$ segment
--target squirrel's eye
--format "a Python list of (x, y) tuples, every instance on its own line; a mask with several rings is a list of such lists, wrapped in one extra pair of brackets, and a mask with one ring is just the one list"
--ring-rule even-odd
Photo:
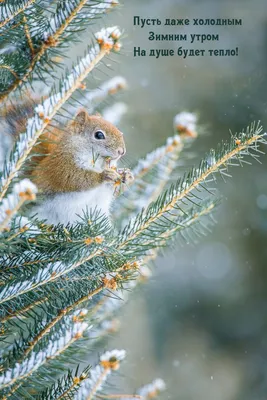
[(101, 139), (105, 139), (105, 136), (103, 132), (101, 131), (96, 131), (94, 135), (96, 139), (101, 140)]

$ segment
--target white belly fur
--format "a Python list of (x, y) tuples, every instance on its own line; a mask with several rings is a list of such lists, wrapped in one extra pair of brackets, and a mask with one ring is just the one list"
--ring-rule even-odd
[(90, 190), (79, 192), (74, 192), (57, 194), (52, 197), (45, 200), (39, 205), (34, 208), (32, 215), (37, 214), (38, 219), (45, 219), (48, 224), (56, 224), (61, 223), (66, 225), (67, 223), (73, 224), (81, 219), (86, 211), (91, 209), (93, 210), (96, 208), (104, 213), (108, 216), (110, 207), (113, 197), (114, 187), (108, 184), (104, 184), (96, 188)]

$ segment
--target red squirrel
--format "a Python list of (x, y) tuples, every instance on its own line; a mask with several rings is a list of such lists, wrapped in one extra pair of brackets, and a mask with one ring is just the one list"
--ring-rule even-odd
[(40, 203), (33, 207), (31, 214), (45, 220), (49, 224), (66, 223), (74, 223), (82, 216), (84, 211), (97, 208), (108, 215), (115, 191), (115, 185), (126, 184), (134, 178), (129, 169), (116, 169), (117, 162), (126, 152), (123, 134), (113, 125), (98, 115), (89, 115), (85, 110), (81, 110), (71, 122), (64, 129), (50, 127), (49, 131), (44, 133), (39, 144), (33, 149), (30, 166), (27, 175), (36, 185), (43, 198)]

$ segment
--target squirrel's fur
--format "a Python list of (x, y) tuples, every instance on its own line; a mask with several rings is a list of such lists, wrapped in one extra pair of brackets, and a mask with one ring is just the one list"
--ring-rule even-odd
[[(114, 183), (122, 182), (122, 172), (116, 170), (116, 164), (119, 158), (126, 152), (123, 134), (113, 125), (98, 115), (89, 116), (86, 111), (82, 110), (77, 115), (66, 127), (50, 127), (41, 137), (39, 143), (34, 147), (31, 157), (30, 166), (27, 171), (27, 175), (37, 186), (39, 192), (44, 196), (40, 204), (34, 207), (32, 212), (49, 223), (55, 224), (60, 223), (73, 223), (88, 209), (98, 208), (108, 215), (114, 192)], [(30, 113), (25, 111), (17, 122), (13, 122), (10, 129), (14, 135), (23, 131), (22, 127)], [(123, 182), (127, 184), (127, 180), (131, 180), (132, 176), (129, 170), (123, 170)], [(104, 134), (104, 139), (98, 139), (95, 134), (100, 131)], [(7, 120), (9, 122), (11, 113), (15, 117), (13, 107)], [(111, 162), (114, 168), (109, 168)]]

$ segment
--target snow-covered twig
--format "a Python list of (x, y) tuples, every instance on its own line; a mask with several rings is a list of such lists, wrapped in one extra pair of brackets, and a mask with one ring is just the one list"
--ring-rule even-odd
[(103, 118), (108, 121), (115, 125), (118, 125), (120, 121), (123, 116), (127, 111), (127, 107), (125, 103), (119, 102), (118, 102), (113, 105), (104, 109), (102, 113)]
[[(50, 21), (49, 28), (49, 32), (46, 33), (45, 40), (47, 37), (56, 35), (59, 36), (66, 29), (66, 25), (69, 25), (72, 21), (77, 15), (81, 18), (92, 19), (102, 13), (107, 12), (110, 8), (115, 6), (119, 4), (119, 2), (115, 0), (108, 0), (102, 1), (96, 4), (93, 0), (82, 0), (80, 1), (64, 2), (64, 7), (61, 8)], [(84, 9), (85, 6), (88, 6), (88, 8)], [(79, 13), (83, 10), (82, 14)]]
[(2, 7), (0, 17), (1, 17), (0, 28), (2, 28), (9, 23), (17, 16), (22, 13), (29, 7), (37, 1), (35, 0), (26, 0), (19, 8), (15, 8), (15, 9), (11, 11), (10, 6), (5, 8), (3, 7), (6, 5), (2, 5)]
[[(129, 189), (125, 191), (121, 197), (114, 204), (114, 220), (121, 219), (123, 226), (140, 211), (147, 206), (158, 197), (169, 180), (173, 170), (177, 167), (177, 163), (187, 141), (195, 137), (197, 117), (193, 114), (189, 113), (179, 113), (174, 118), (174, 125), (176, 128), (176, 122), (180, 122), (179, 131), (175, 128), (178, 133), (166, 140), (166, 144), (147, 154), (145, 158), (140, 160), (132, 172), (135, 178), (133, 182), (128, 185)], [(194, 134), (190, 131), (194, 128)]]
[(188, 112), (182, 112), (178, 114), (177, 114), (174, 119), (174, 129), (178, 134), (182, 136), (186, 136), (195, 138), (197, 135), (196, 131), (197, 117), (195, 114)]
[(166, 387), (165, 383), (162, 379), (158, 378), (159, 379), (156, 379), (150, 384), (144, 386), (137, 391), (138, 395), (142, 396), (143, 399), (146, 400), (154, 398), (167, 388)]
[(115, 94), (121, 90), (126, 89), (127, 85), (126, 79), (120, 76), (117, 76), (110, 79), (99, 86), (100, 87), (93, 90), (92, 90), (85, 94), (86, 101), (88, 101), (89, 105), (93, 106), (95, 102), (96, 103), (102, 102), (104, 100), (110, 95), (114, 95)]
[(0, 232), (7, 228), (8, 225), (11, 220), (16, 214), (21, 207), (25, 202), (35, 200), (36, 195), (37, 191), (37, 187), (28, 179), (24, 179), (18, 183), (14, 185), (12, 192), (7, 197), (3, 199), (2, 203), (0, 206)]
[[(80, 107), (81, 103), (87, 109), (89, 113), (93, 114), (100, 103), (104, 101), (107, 97), (115, 94), (119, 91), (127, 87), (125, 78), (117, 76), (112, 78), (105, 82), (97, 88), (86, 92), (79, 99), (79, 101), (66, 104), (65, 111), (60, 117), (57, 117), (57, 122), (64, 124), (69, 117), (71, 117), (77, 113)], [(105, 108), (102, 112), (103, 118), (107, 120), (116, 125), (121, 118), (123, 114), (127, 111), (127, 106), (123, 103), (117, 103), (112, 106)], [(82, 90), (87, 89), (85, 85), (81, 87)]]
[(125, 350), (114, 350), (106, 352), (100, 356), (99, 364), (95, 368), (91, 369), (89, 378), (84, 381), (81, 385), (78, 391), (74, 396), (74, 400), (92, 400), (95, 396), (103, 387), (103, 385), (111, 373), (119, 369), (121, 361), (125, 358), (126, 354)]
[(76, 340), (82, 337), (83, 332), (90, 328), (89, 324), (84, 322), (78, 323), (73, 324), (72, 317), (65, 317), (65, 322), (70, 324), (70, 327), (59, 338), (57, 337), (56, 339), (52, 337), (49, 342), (45, 349), (40, 351), (32, 352), (30, 356), (20, 363), (16, 363), (14, 367), (7, 370), (1, 375), (0, 380), (0, 388), (1, 390), (27, 378), (34, 372), (43, 365), (50, 359), (57, 357), (61, 353)]

